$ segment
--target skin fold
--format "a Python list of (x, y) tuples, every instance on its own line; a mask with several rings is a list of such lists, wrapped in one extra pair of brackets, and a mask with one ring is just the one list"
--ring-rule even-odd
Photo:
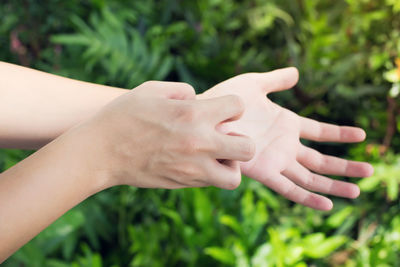
[(314, 192), (352, 198), (359, 196), (359, 188), (353, 184), (328, 178), (323, 175), (338, 175), (354, 177), (364, 177), (372, 175), (373, 169), (368, 163), (356, 162), (324, 155), (299, 143), (301, 138), (323, 142), (359, 142), (365, 139), (365, 131), (354, 127), (343, 127), (317, 122), (300, 116), (270, 101), (266, 95), (293, 87), (299, 78), (296, 68), (288, 68), (265, 73), (250, 73), (237, 76), (215, 86), (197, 97), (193, 88), (189, 84), (168, 82), (147, 82), (132, 90), (128, 90), (77, 81), (6, 63), (0, 63), (0, 148), (42, 149), (0, 175), (0, 263), (68, 210), (90, 196), (106, 188), (121, 184), (149, 188), (172, 188), (215, 186), (226, 189), (235, 189), (240, 183), (241, 173), (262, 183), (291, 200), (316, 209), (327, 210), (332, 209), (332, 203), (329, 199)]

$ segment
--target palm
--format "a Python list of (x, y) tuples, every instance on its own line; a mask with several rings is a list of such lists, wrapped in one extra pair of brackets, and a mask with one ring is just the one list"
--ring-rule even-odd
[(235, 132), (252, 137), (256, 144), (256, 155), (251, 161), (240, 163), (243, 174), (257, 180), (291, 200), (314, 208), (326, 210), (332, 208), (332, 203), (329, 199), (306, 190), (308, 190), (345, 197), (353, 198), (358, 196), (359, 190), (357, 186), (353, 184), (330, 179), (316, 173), (359, 177), (368, 176), (373, 172), (370, 164), (349, 161), (324, 155), (304, 146), (300, 142), (300, 137), (316, 141), (349, 142), (355, 142), (362, 141), (365, 136), (364, 132), (360, 129), (352, 127), (341, 127), (318, 122), (304, 118), (274, 103), (264, 96), (268, 93), (287, 89), (295, 85), (298, 78), (297, 69), (289, 68), (263, 74), (255, 73), (240, 75), (219, 84), (204, 93), (202, 97), (213, 97), (231, 94), (239, 95), (243, 100), (246, 109), (240, 120), (226, 123), (221, 130), (228, 132)]

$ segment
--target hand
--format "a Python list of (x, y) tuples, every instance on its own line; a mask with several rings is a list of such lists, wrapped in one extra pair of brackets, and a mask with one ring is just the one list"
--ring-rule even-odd
[(236, 188), (240, 183), (241, 175), (238, 161), (248, 161), (254, 156), (255, 146), (250, 138), (242, 136), (223, 134), (216, 130), (216, 125), (227, 120), (237, 120), (242, 114), (244, 105), (238, 96), (227, 96), (206, 100), (195, 100), (195, 92), (191, 86), (183, 83), (161, 82), (146, 82), (132, 91), (121, 96), (113, 101), (88, 122), (80, 126), (86, 129), (93, 148), (92, 155), (95, 161), (93, 169), (100, 170), (106, 174), (100, 176), (111, 177), (110, 185), (126, 184), (138, 187), (155, 188), (165, 188), (200, 187), (212, 185), (222, 188), (231, 189)]
[(215, 127), (223, 121), (238, 119), (243, 111), (243, 104), (238, 96), (228, 96), (207, 100), (195, 100), (195, 92), (191, 86), (181, 83), (147, 82), (134, 90), (120, 96), (94, 115), (57, 138), (53, 141), (0, 175), (0, 231), (1, 235), (0, 250), (0, 263), (64, 213), (91, 195), (114, 185), (125, 184), (141, 187), (174, 188), (215, 185), (222, 188), (233, 189), (240, 183), (241, 175), (238, 160), (243, 161), (249, 160), (254, 156), (255, 144), (247, 137), (221, 134)]
[(364, 177), (372, 175), (374, 169), (367, 163), (355, 162), (321, 154), (315, 150), (301, 144), (300, 138), (321, 142), (359, 142), (364, 140), (366, 135), (362, 129), (353, 127), (343, 127), (319, 122), (299, 116), (291, 111), (281, 107), (264, 96), (270, 93), (288, 89), (294, 86), (298, 80), (298, 71), (294, 68), (287, 68), (265, 73), (250, 73), (237, 76), (215, 86), (198, 97), (204, 99), (231, 94), (239, 95), (245, 103), (245, 112), (240, 120), (224, 124), (220, 131), (229, 132), (237, 132), (251, 137), (256, 142), (256, 153), (253, 159), (247, 162), (241, 163), (242, 173), (262, 183), (287, 198), (303, 205), (322, 210), (330, 210), (333, 205), (329, 199), (309, 191), (350, 198), (355, 198), (360, 194), (359, 188), (355, 184), (334, 180), (320, 174), (356, 177)]

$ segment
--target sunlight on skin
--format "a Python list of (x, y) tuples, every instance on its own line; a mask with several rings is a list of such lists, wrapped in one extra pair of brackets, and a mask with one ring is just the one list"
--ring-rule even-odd
[(248, 162), (241, 163), (241, 169), (243, 174), (260, 182), (292, 201), (320, 210), (329, 210), (333, 207), (332, 200), (311, 191), (348, 198), (356, 198), (360, 193), (358, 186), (351, 183), (331, 179), (322, 175), (334, 175), (354, 177), (367, 177), (373, 175), (373, 168), (369, 163), (351, 161), (321, 154), (317, 151), (301, 144), (300, 138), (321, 142), (334, 142), (345, 143), (360, 142), (364, 140), (366, 135), (362, 129), (354, 127), (338, 126), (319, 122), (302, 117), (272, 102), (265, 95), (291, 88), (297, 83), (299, 75), (296, 68), (287, 68), (265, 73), (252, 73), (244, 74), (234, 77), (219, 84), (202, 94), (198, 98), (208, 98), (231, 94), (239, 95), (243, 100), (246, 109), (240, 120), (232, 122), (228, 122), (221, 126), (221, 131), (239, 133), (253, 138), (256, 143), (256, 153), (254, 158)]

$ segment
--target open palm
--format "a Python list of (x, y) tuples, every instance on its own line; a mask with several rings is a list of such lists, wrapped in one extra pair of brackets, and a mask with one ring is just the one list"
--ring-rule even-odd
[(274, 103), (265, 96), (270, 93), (288, 89), (294, 86), (298, 80), (298, 71), (294, 68), (287, 68), (265, 73), (249, 73), (240, 75), (218, 84), (198, 97), (201, 98), (208, 98), (231, 94), (241, 96), (245, 106), (245, 111), (240, 120), (226, 123), (220, 127), (222, 131), (244, 134), (252, 138), (256, 144), (256, 155), (251, 161), (241, 163), (242, 173), (262, 183), (287, 198), (298, 203), (320, 210), (328, 210), (332, 208), (332, 202), (327, 198), (309, 191), (350, 198), (356, 198), (359, 194), (359, 188), (354, 184), (331, 179), (322, 175), (336, 175), (354, 177), (364, 177), (372, 175), (373, 169), (368, 163), (351, 161), (321, 154), (317, 151), (302, 145), (299, 138), (322, 142), (359, 142), (365, 140), (365, 133), (362, 129), (354, 127), (344, 127), (319, 122), (302, 117)]

